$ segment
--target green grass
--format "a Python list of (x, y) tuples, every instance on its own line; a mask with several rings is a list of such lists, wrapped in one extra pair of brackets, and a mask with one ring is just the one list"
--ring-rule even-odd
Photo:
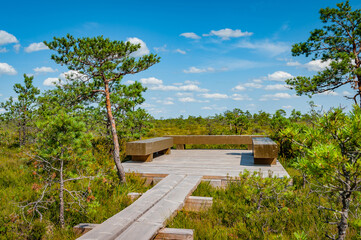
[[(318, 199), (315, 195), (309, 194), (309, 189), (292, 186), (287, 181), (280, 179), (269, 179), (261, 180), (256, 176), (242, 176), (240, 181), (235, 181), (228, 185), (226, 189), (213, 188), (208, 182), (202, 182), (192, 195), (197, 196), (208, 196), (213, 197), (213, 204), (212, 208), (206, 211), (198, 213), (183, 211), (179, 212), (175, 218), (168, 223), (167, 227), (175, 228), (194, 229), (195, 233), (194, 239), (325, 239), (325, 233), (335, 233), (335, 227), (324, 222), (330, 215), (330, 213), (319, 210), (314, 205), (318, 203)], [(347, 239), (360, 239), (360, 229), (350, 226)]]
[(56, 204), (51, 208), (44, 212), (44, 217), (42, 222), (34, 220), (30, 225), (22, 215), (18, 206), (40, 195), (33, 186), (36, 180), (32, 173), (33, 169), (28, 156), (24, 153), (25, 149), (13, 148), (9, 148), (5, 146), (0, 146), (0, 197), (1, 201), (0, 208), (0, 239), (75, 239), (76, 237), (73, 232), (72, 227), (82, 222), (93, 223), (101, 223), (126, 207), (131, 204), (131, 200), (126, 196), (130, 192), (144, 192), (151, 187), (144, 184), (145, 180), (133, 174), (127, 174), (127, 185), (119, 184), (117, 175), (110, 157), (104, 157), (97, 156), (105, 172), (103, 176), (94, 180), (91, 185), (91, 189), (94, 199), (91, 199), (86, 203), (87, 207), (84, 213), (70, 209), (65, 214), (67, 228), (63, 229), (59, 228), (57, 220), (58, 212), (58, 207)]

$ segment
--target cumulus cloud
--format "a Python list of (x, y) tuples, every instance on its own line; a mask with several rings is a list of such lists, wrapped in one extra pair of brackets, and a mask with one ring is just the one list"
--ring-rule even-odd
[(234, 30), (227, 28), (219, 30), (211, 30), (210, 33), (207, 34), (203, 34), (203, 36), (215, 36), (219, 37), (223, 40), (228, 40), (231, 38), (237, 38), (241, 37), (250, 36), (254, 34), (251, 32), (243, 32), (239, 29)]
[(322, 93), (319, 93), (319, 95), (328, 96), (336, 96), (340, 95), (336, 92), (332, 91), (326, 91)]
[(251, 41), (253, 42), (247, 41), (242, 41), (235, 45), (235, 47), (255, 50), (261, 52), (262, 54), (266, 53), (272, 56), (275, 56), (285, 52), (288, 52), (290, 50), (290, 46), (287, 44), (283, 42), (271, 42), (267, 40), (263, 41), (255, 41), (257, 42)]
[(184, 97), (193, 96), (193, 93), (189, 92), (180, 92), (176, 93), (176, 96), (179, 97)]
[(243, 84), (244, 87), (249, 88), (256, 88), (258, 89), (263, 87), (263, 85), (259, 83), (255, 82), (249, 82), (251, 83), (247, 83)]
[(198, 39), (202, 38), (193, 32), (185, 32), (187, 33), (183, 33), (179, 35), (182, 36), (186, 38), (194, 39)]
[(157, 52), (168, 52), (167, 45), (164, 45), (160, 47), (154, 47), (154, 50)]
[(253, 100), (247, 95), (237, 94), (233, 94), (231, 97), (233, 100), (238, 101), (243, 101), (248, 100), (246, 101)]
[(293, 78), (293, 76), (289, 73), (282, 71), (277, 71), (271, 74), (268, 74), (268, 79), (274, 81), (283, 81), (290, 78)]
[(207, 110), (212, 110), (212, 108), (207, 106), (203, 107), (200, 109)]
[(205, 98), (218, 100), (221, 99), (227, 99), (228, 97), (228, 95), (224, 94), (217, 93), (209, 94), (211, 93), (207, 93), (199, 95)]
[(289, 99), (293, 97), (288, 93), (277, 93), (275, 94), (268, 94), (261, 96), (260, 101), (276, 100), (285, 99)]
[(187, 52), (180, 49), (176, 49), (175, 52), (185, 55), (183, 54), (187, 54), (185, 53)]
[(198, 86), (199, 82), (191, 81), (185, 81), (184, 84), (180, 83), (175, 86), (176, 85), (164, 85), (162, 80), (158, 79), (154, 77), (149, 77), (151, 78), (144, 78), (140, 79), (140, 82), (145, 85), (147, 85), (149, 90), (171, 91), (201, 92), (206, 92), (209, 90), (201, 88)]
[(289, 109), (294, 108), (290, 105), (284, 105), (286, 106), (282, 106), (282, 108), (287, 109)]
[(3, 45), (13, 43), (18, 43), (18, 41), (15, 36), (5, 31), (1, 30), (0, 31), (0, 45)]
[(54, 69), (50, 67), (48, 67), (42, 66), (44, 67), (39, 67), (32, 69), (37, 73), (50, 73), (58, 71), (56, 70), (58, 69)]
[(167, 99), (163, 100), (158, 100), (155, 102), (165, 105), (172, 105), (175, 103), (171, 100), (173, 99)]
[(278, 91), (286, 90), (288, 89), (286, 85), (282, 84), (276, 84), (272, 85), (267, 85), (263, 88), (266, 90), (280, 90)]
[(210, 72), (214, 72), (215, 70), (215, 69), (210, 67), (206, 68), (202, 68), (190, 67), (189, 69), (185, 70), (182, 71), (185, 73), (199, 73)]
[(241, 84), (239, 85), (235, 86), (237, 87), (232, 88), (233, 91), (243, 91), (247, 89), (242, 85)]
[(44, 86), (56, 86), (54, 85), (65, 83), (70, 80), (79, 80), (84, 81), (88, 79), (89, 78), (85, 75), (73, 70), (69, 70), (69, 71), (61, 73), (57, 78), (52, 77), (50, 78), (45, 79), (43, 83)]
[(19, 44), (15, 44), (13, 47), (16, 53), (18, 53), (20, 49), (21, 45)]
[(4, 53), (8, 52), (7, 48), (0, 48), (0, 53)]
[(145, 42), (138, 38), (134, 37), (132, 38), (127, 38), (127, 41), (133, 44), (140, 44), (140, 50), (139, 48), (136, 52), (132, 53), (132, 56), (135, 57), (141, 57), (141, 56), (149, 54), (150, 52), (145, 43)]
[(40, 43), (33, 43), (29, 45), (29, 46), (25, 48), (25, 52), (29, 53), (37, 51), (46, 50), (50, 49), (42, 42), (38, 42)]
[(290, 61), (285, 64), (288, 66), (299, 66), (302, 64), (297, 61)]
[(324, 61), (320, 60), (313, 60), (303, 65), (310, 71), (322, 71), (326, 69), (326, 68), (330, 66), (331, 60)]
[(248, 88), (254, 88), (258, 89), (263, 87), (263, 85), (257, 82), (250, 82), (248, 83), (240, 84), (233, 88), (231, 89), (234, 91), (243, 91), (247, 89)]
[(342, 94), (342, 95), (347, 96), (349, 97), (353, 95), (351, 92), (347, 91), (343, 91)]
[(16, 75), (17, 73), (17, 71), (10, 65), (6, 63), (0, 63), (0, 75), (4, 74), (9, 75)]
[(163, 84), (163, 81), (154, 77), (150, 77), (148, 78), (141, 78), (140, 81), (142, 84), (147, 85), (155, 85), (153, 84), (159, 85)]
[(192, 97), (186, 97), (182, 98), (177, 99), (181, 102), (197, 102), (195, 101), (197, 100)]
[(44, 80), (43, 85), (46, 86), (54, 86), (58, 84), (60, 84), (61, 80), (58, 78), (48, 78)]

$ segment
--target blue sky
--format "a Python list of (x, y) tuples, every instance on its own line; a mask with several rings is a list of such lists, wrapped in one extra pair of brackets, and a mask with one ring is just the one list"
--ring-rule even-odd
[[(292, 57), (290, 51), (292, 44), (306, 40), (311, 30), (322, 26), (319, 17), (318, 9), (329, 6), (333, 7), (340, 1), (328, 0), (319, 0), (289, 1), (283, 0), (263, 1), (259, 0), (249, 1), (186, 1), (87, 1), (64, 1), (53, 4), (48, 1), (19, 1), (15, 3), (5, 2), (1, 3), (0, 28), (0, 102), (14, 95), (12, 88), (15, 83), (22, 82), (24, 73), (34, 75), (34, 84), (42, 90), (50, 89), (53, 80), (63, 76), (67, 69), (54, 63), (50, 58), (52, 53), (40, 43), (45, 40), (50, 41), (54, 36), (61, 37), (69, 33), (76, 37), (90, 37), (102, 35), (111, 39), (138, 42), (143, 45), (139, 55), (149, 52), (159, 54), (162, 62), (141, 73), (124, 77), (123, 82), (140, 81), (149, 88), (145, 94), (146, 101), (143, 106), (156, 118), (177, 117), (181, 115), (208, 116), (237, 108), (255, 113), (261, 110), (272, 113), (279, 108), (289, 112), (294, 108), (305, 113), (309, 110), (308, 101), (312, 100), (326, 110), (333, 106), (343, 106), (351, 109), (352, 102), (342, 96), (353, 93), (349, 86), (343, 87), (330, 94), (314, 96), (313, 98), (295, 96), (295, 92), (284, 87), (284, 80), (290, 77), (301, 75), (312, 76), (328, 64), (302, 57)], [(354, 9), (361, 8), (361, 2), (353, 0), (351, 4)]]

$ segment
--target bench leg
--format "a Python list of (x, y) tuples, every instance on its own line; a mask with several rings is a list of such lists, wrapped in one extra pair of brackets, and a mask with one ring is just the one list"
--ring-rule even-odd
[(171, 154), (171, 149), (169, 148), (166, 149), (161, 151), (162, 154), (167, 154), (167, 155)]
[(251, 144), (247, 144), (247, 149), (249, 150), (253, 150), (253, 145)]
[(150, 155), (133, 155), (132, 158), (133, 161), (137, 161), (150, 162), (153, 160), (153, 154), (148, 154)]
[(254, 164), (261, 164), (276, 165), (277, 158), (254, 158)]
[(186, 149), (185, 144), (177, 144), (176, 147), (177, 150), (182, 150)]

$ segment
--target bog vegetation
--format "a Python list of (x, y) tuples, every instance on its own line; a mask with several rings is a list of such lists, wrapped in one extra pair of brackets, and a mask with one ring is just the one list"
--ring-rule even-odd
[[(202, 213), (180, 212), (174, 219), (169, 221), (168, 226), (195, 229), (195, 239), (361, 239), (361, 111), (357, 99), (361, 90), (360, 51), (361, 15), (360, 10), (353, 11), (347, 1), (334, 8), (327, 8), (320, 11), (325, 30), (314, 30), (307, 42), (293, 45), (294, 55), (304, 54), (330, 63), (330, 67), (311, 78), (301, 76), (287, 81), (299, 94), (314, 94), (335, 89), (348, 83), (355, 91), (355, 106), (349, 113), (339, 108), (322, 111), (311, 101), (308, 114), (295, 110), (287, 117), (285, 111), (280, 109), (273, 113), (264, 112), (252, 113), (238, 108), (208, 117), (192, 116), (167, 119), (155, 119), (139, 106), (145, 100), (141, 95), (146, 89), (139, 82), (125, 86), (121, 81), (124, 75), (140, 72), (159, 62), (159, 57), (151, 54), (135, 59), (133, 54), (141, 47), (127, 42), (112, 41), (101, 37), (77, 39), (69, 35), (45, 44), (56, 53), (52, 57), (57, 63), (66, 65), (71, 70), (65, 81), (59, 81), (53, 89), (43, 92), (33, 85), (33, 77), (24, 75), (24, 83), (15, 85), (14, 90), (17, 95), (0, 105), (3, 110), (0, 121), (0, 239), (76, 239), (71, 227), (83, 222), (100, 223), (132, 203), (126, 193), (133, 192), (144, 192), (152, 186), (146, 186), (144, 180), (132, 174), (125, 175), (121, 162), (128, 160), (124, 154), (124, 146), (127, 141), (168, 135), (189, 134), (218, 135), (250, 134), (268, 135), (279, 144), (279, 159), (293, 179), (267, 178), (258, 174), (243, 173), (238, 181), (233, 182), (225, 189), (216, 189), (205, 183), (200, 184), (194, 195), (214, 197), (214, 203), (211, 209)], [(191, 148), (238, 148), (247, 146), (217, 145), (192, 145)]]

